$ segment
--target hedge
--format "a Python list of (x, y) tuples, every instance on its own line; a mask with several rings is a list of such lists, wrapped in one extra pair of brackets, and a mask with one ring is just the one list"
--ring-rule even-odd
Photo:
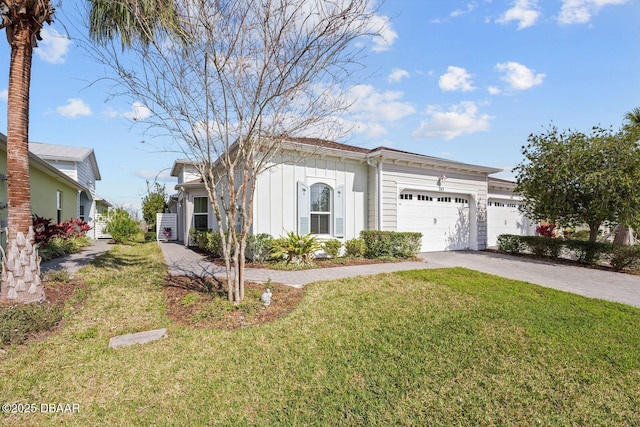
[(360, 232), (360, 236), (364, 243), (364, 256), (367, 258), (412, 258), (416, 257), (420, 250), (421, 246), (422, 233), (416, 232), (400, 232), (390, 231), (364, 230)]
[(499, 251), (516, 254), (527, 252), (540, 256), (555, 258), (563, 257), (585, 264), (595, 264), (607, 262), (616, 269), (633, 268), (640, 267), (640, 246), (616, 246), (607, 242), (593, 242), (575, 239), (564, 239), (539, 236), (523, 236), (505, 234), (498, 236), (497, 246)]

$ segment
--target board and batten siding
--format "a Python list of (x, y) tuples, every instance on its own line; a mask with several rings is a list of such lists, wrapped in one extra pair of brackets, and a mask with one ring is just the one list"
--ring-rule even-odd
[(75, 162), (69, 161), (46, 160), (48, 163), (68, 176), (78, 182), (80, 182), (78, 179), (78, 175)]
[[(383, 166), (384, 170), (382, 182), (382, 205), (383, 230), (396, 231), (397, 227), (399, 194), (402, 188), (423, 191), (435, 191), (450, 194), (459, 194), (470, 197), (470, 224), (472, 236), (472, 249), (485, 249), (487, 242), (486, 215), (487, 187), (487, 178), (486, 174), (461, 173), (443, 169), (412, 166), (400, 163), (385, 162)], [(447, 177), (438, 187), (438, 180), (443, 175)]]
[[(283, 235), (290, 231), (298, 231), (298, 220), (297, 203), (298, 181), (308, 186), (318, 183), (323, 183), (331, 187), (333, 191), (332, 204), (336, 198), (335, 189), (344, 188), (343, 203), (344, 232), (340, 239), (347, 240), (358, 236), (361, 230), (365, 229), (367, 224), (367, 175), (368, 171), (366, 163), (353, 161), (347, 159), (319, 158), (297, 158), (282, 153), (272, 159), (270, 167), (259, 175), (256, 184), (252, 233), (267, 233), (275, 237)], [(334, 223), (331, 230), (335, 232)]]
[(378, 201), (377, 192), (377, 168), (374, 166), (369, 166), (368, 169), (367, 198), (367, 228), (373, 230), (378, 229), (377, 205)]
[(83, 185), (89, 188), (93, 196), (95, 196), (96, 191), (96, 179), (88, 157), (81, 162), (77, 164), (77, 181)]

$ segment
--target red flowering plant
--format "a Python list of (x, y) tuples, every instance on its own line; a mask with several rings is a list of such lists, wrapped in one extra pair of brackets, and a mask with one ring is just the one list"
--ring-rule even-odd
[(45, 218), (34, 214), (32, 221), (35, 237), (35, 243), (40, 245), (48, 243), (56, 234), (56, 229), (51, 219)]
[(541, 236), (550, 237), (554, 237), (554, 231), (557, 225), (553, 224), (543, 224), (536, 227), (536, 233)]
[(53, 237), (59, 237), (63, 239), (67, 239), (73, 237), (77, 237), (84, 236), (91, 228), (88, 223), (80, 219), (71, 219), (58, 224), (53, 224), (51, 219), (45, 218), (34, 214), (32, 222), (35, 236), (35, 243), (40, 246), (45, 245), (50, 242)]

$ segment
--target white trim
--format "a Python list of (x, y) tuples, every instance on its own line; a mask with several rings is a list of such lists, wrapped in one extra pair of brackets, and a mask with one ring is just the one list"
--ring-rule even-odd
[(522, 201), (523, 199), (521, 196), (513, 195), (510, 196), (502, 194), (493, 194), (489, 193), (488, 195), (488, 199), (508, 200), (513, 201)]

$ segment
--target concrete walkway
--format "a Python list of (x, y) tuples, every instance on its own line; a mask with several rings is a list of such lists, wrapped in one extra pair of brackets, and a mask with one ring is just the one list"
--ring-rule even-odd
[[(317, 281), (337, 279), (362, 275), (367, 275), (404, 270), (420, 269), (428, 267), (424, 262), (404, 262), (400, 263), (387, 263), (356, 266), (288, 271), (249, 268), (245, 268), (245, 276), (248, 281), (266, 282), (270, 279), (275, 282), (298, 287)], [(170, 275), (186, 275), (224, 277), (225, 271), (224, 267), (215, 265), (209, 261), (203, 256), (185, 247), (179, 242), (164, 242), (160, 241), (159, 243), (168, 266)]]
[(101, 239), (97, 240), (92, 240), (92, 245), (85, 248), (80, 252), (69, 255), (41, 263), (41, 272), (44, 273), (50, 270), (67, 270), (72, 275), (76, 273), (79, 269), (95, 260), (100, 255), (110, 250), (112, 246), (107, 239)]
[[(618, 302), (640, 307), (640, 276), (540, 261), (489, 252), (457, 251), (445, 252), (422, 253), (423, 262), (404, 262), (293, 271), (284, 271), (246, 268), (245, 272), (247, 280), (265, 282), (269, 279), (275, 282), (300, 287), (311, 282), (414, 269), (462, 267), (508, 278), (519, 280), (584, 296)], [(159, 242), (171, 275), (191, 275), (224, 277), (224, 268), (210, 263), (201, 255), (176, 242)]]

